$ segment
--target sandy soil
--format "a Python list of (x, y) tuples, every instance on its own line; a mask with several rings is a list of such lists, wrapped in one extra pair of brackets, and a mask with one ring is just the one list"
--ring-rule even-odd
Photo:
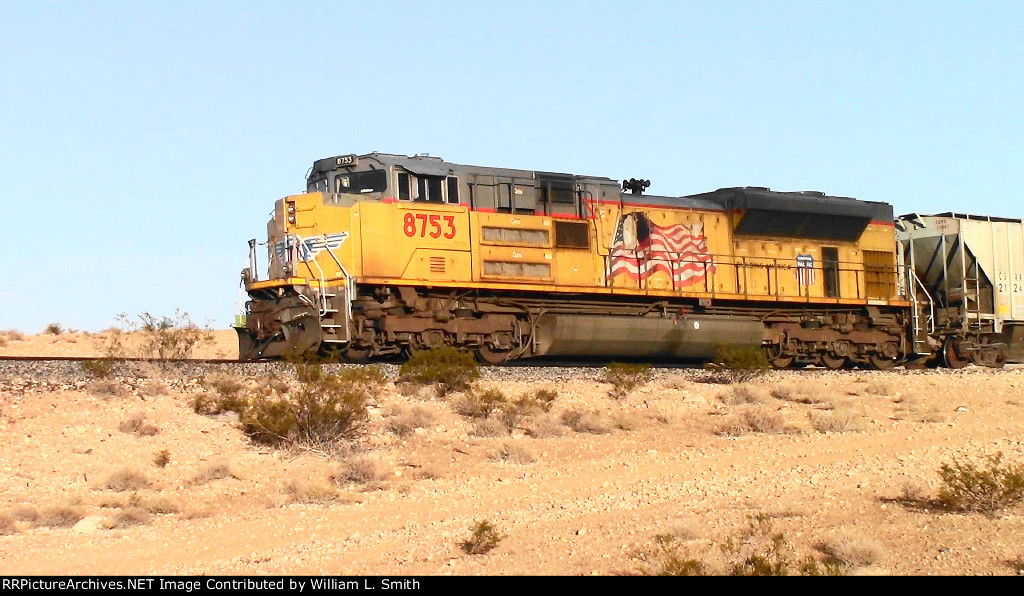
[[(231, 415), (212, 417), (193, 413), (192, 400), (207, 390), (197, 377), (156, 370), (112, 384), (75, 378), (43, 385), (29, 375), (0, 375), (0, 431), (8, 439), (0, 455), (0, 535), (0, 574), (615, 574), (641, 571), (658, 534), (673, 533), (685, 554), (712, 561), (725, 539), (742, 536), (750, 518), (760, 514), (793, 546), (795, 558), (824, 557), (823, 550), (860, 552), (849, 572), (878, 574), (1017, 574), (1024, 554), (1024, 509), (1016, 507), (995, 516), (941, 512), (925, 505), (938, 494), (940, 465), (1003, 451), (1010, 460), (1024, 462), (1024, 370), (991, 371), (971, 367), (962, 371), (773, 373), (738, 395), (733, 387), (702, 382), (699, 371), (657, 368), (655, 380), (617, 401), (594, 370), (577, 373), (539, 369), (489, 370), (480, 383), (514, 396), (545, 387), (559, 392), (549, 418), (526, 420), (509, 436), (477, 437), (473, 421), (453, 411), (454, 395), (441, 401), (428, 391), (402, 393), (391, 381), (375, 392), (368, 427), (348, 453), (331, 457), (312, 451), (283, 451), (252, 444)], [(39, 336), (8, 342), (0, 354), (89, 354), (86, 340)], [(491, 520), (505, 538), (487, 555), (466, 555), (461, 548), (476, 520)], [(576, 432), (557, 422), (563, 412), (573, 409), (595, 415), (607, 434)], [(354, 462), (380, 475), (365, 482), (331, 482), (341, 468)], [(125, 470), (144, 477), (150, 485), (119, 492), (109, 488), (112, 475)], [(745, 412), (784, 433), (739, 432)], [(41, 520), (60, 518), (60, 507), (86, 517), (69, 527), (49, 527)], [(400, 417), (415, 417), (422, 427), (401, 436), (392, 429)], [(154, 429), (133, 434), (120, 428), (137, 414)], [(539, 426), (562, 435), (534, 438), (523, 431)], [(133, 507), (150, 511), (131, 526)], [(163, 451), (170, 460), (163, 468), (155, 461)], [(506, 445), (508, 459), (495, 456)]]
[[(11, 331), (0, 331), (0, 356), (49, 356), (72, 357), (100, 357), (110, 354), (112, 331), (94, 332), (75, 331), (56, 334), (23, 335), (13, 331), (19, 339), (15, 340), (10, 338)], [(199, 359), (238, 359), (238, 339), (233, 329), (211, 331), (211, 341), (199, 343), (189, 357)], [(145, 341), (137, 334), (124, 336), (117, 340), (116, 356), (144, 356), (142, 345)]]

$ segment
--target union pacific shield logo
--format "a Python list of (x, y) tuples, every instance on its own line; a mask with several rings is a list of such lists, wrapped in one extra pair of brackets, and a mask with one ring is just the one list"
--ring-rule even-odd
[(797, 281), (800, 286), (810, 286), (814, 284), (815, 280), (815, 276), (814, 259), (813, 255), (807, 254), (798, 254), (796, 257), (797, 269)]

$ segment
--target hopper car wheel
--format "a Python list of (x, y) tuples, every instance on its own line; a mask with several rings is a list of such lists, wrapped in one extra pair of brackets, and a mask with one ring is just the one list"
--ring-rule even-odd
[(820, 356), (820, 362), (825, 367), (832, 370), (836, 370), (844, 367), (847, 363), (847, 358), (843, 356), (838, 356), (824, 351)]
[(777, 356), (770, 359), (770, 363), (774, 368), (779, 369), (783, 369), (788, 368), (793, 365), (794, 360), (794, 356)]
[(952, 369), (961, 369), (967, 366), (970, 362), (970, 358), (962, 358), (958, 353), (957, 348), (960, 342), (957, 338), (950, 336), (944, 341), (942, 352), (942, 361), (945, 366)]
[[(970, 359), (975, 365), (996, 368), (1003, 368), (1006, 362), (1006, 352), (1005, 348), (997, 350), (995, 357), (990, 360), (981, 358), (981, 351), (977, 351), (972, 354)], [(982, 341), (983, 344), (987, 344), (991, 343), (991, 338), (985, 337)]]

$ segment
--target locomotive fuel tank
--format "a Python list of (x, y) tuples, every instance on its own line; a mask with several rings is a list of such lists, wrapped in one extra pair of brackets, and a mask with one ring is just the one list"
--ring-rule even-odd
[(752, 318), (712, 316), (690, 314), (666, 317), (660, 316), (596, 316), (564, 314), (545, 314), (538, 317), (534, 353), (539, 356), (578, 356), (608, 358), (631, 358), (695, 360), (711, 360), (719, 348), (725, 346), (760, 346), (766, 333), (762, 321)]

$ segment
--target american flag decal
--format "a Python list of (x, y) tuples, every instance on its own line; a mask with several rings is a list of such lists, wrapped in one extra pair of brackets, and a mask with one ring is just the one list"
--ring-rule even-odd
[(813, 255), (798, 254), (796, 257), (797, 267), (797, 278), (799, 286), (809, 286), (814, 284), (815, 280), (814, 260)]
[(639, 281), (645, 280), (657, 272), (664, 272), (670, 276), (675, 288), (688, 286), (703, 281), (709, 273), (715, 270), (714, 260), (708, 250), (702, 223), (659, 226), (642, 213), (629, 213), (620, 217), (610, 250), (609, 266), (605, 276), (608, 281), (620, 276)]

